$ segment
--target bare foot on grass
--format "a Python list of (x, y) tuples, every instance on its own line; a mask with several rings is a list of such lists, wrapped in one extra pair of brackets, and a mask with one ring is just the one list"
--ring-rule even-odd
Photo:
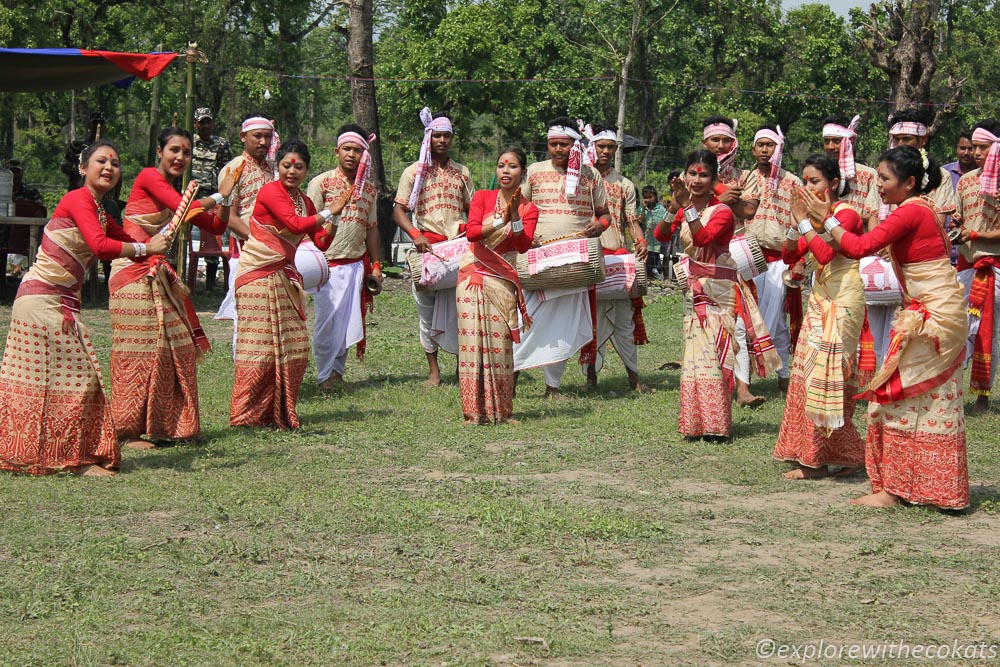
[(117, 475), (116, 471), (110, 470), (97, 465), (85, 465), (72, 470), (73, 474), (78, 476), (95, 477), (111, 477)]
[(149, 441), (141, 439), (131, 439), (122, 443), (121, 448), (135, 450), (152, 450), (157, 448), (157, 445)]
[(899, 504), (899, 499), (895, 496), (885, 491), (871, 494), (850, 500), (852, 505), (879, 508), (885, 508), (894, 506)]
[(819, 468), (813, 468), (801, 465), (782, 474), (782, 477), (787, 480), (799, 480), (818, 479), (830, 476), (830, 472), (827, 466), (823, 466)]

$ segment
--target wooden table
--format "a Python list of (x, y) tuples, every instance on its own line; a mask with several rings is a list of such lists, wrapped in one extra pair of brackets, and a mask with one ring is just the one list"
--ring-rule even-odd
[(0, 225), (16, 225), (29, 226), (29, 242), (28, 265), (30, 267), (34, 263), (39, 245), (40, 231), (48, 222), (50, 218), (44, 217), (0, 216)]

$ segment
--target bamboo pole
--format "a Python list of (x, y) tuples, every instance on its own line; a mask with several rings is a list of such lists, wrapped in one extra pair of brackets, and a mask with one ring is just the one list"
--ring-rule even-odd
[[(193, 136), (194, 130), (193, 126), (195, 103), (194, 97), (195, 63), (198, 58), (197, 43), (190, 41), (186, 52), (187, 72), (187, 80), (185, 98), (186, 102), (185, 109), (185, 122), (184, 126)], [(187, 251), (189, 230), (186, 225), (182, 225), (176, 237), (176, 267), (179, 275), (183, 281), (187, 274)], [(184, 174), (182, 187), (186, 187), (191, 178), (191, 169), (190, 164)]]
[[(157, 146), (157, 140), (159, 131), (160, 113), (161, 83), (162, 77), (154, 77), (152, 84), (152, 96), (149, 120), (147, 157), (146, 166), (154, 166)], [(157, 47), (158, 52), (163, 52), (163, 45), (161, 42)]]

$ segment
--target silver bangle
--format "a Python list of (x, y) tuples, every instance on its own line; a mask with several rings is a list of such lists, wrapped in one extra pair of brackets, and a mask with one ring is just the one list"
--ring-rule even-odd
[(324, 208), (323, 210), (319, 211), (318, 215), (319, 214), (323, 220), (324, 223), (329, 221), (333, 216), (332, 212)]
[(504, 226), (506, 224), (501, 216), (496, 216), (493, 221), (492, 226), (493, 229), (497, 229)]
[(793, 242), (797, 242), (801, 236), (801, 235), (798, 229), (794, 227), (789, 227), (786, 231), (786, 239)]
[(799, 233), (804, 236), (809, 232), (814, 231), (810, 218), (804, 218), (798, 222), (797, 228)]
[(221, 205), (227, 207), (232, 206), (234, 197), (232, 194), (228, 197), (225, 197), (222, 202)]
[(133, 242), (134, 257), (144, 257), (147, 253), (146, 244), (141, 242)]
[(684, 208), (684, 220), (689, 224), (697, 220), (699, 220), (700, 216), (694, 205), (690, 205)]
[(826, 231), (832, 234), (833, 229), (842, 225), (839, 220), (833, 216), (829, 216), (824, 222), (824, 227)]
[(523, 232), (524, 228), (523, 222), (520, 218), (511, 222), (511, 224), (513, 233), (519, 233)]
[(225, 199), (220, 193), (216, 192), (216, 193), (211, 194), (209, 198), (215, 202), (217, 206), (221, 205)]

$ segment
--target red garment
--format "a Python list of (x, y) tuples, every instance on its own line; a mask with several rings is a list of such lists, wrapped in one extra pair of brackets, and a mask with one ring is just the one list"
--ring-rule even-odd
[(860, 235), (848, 232), (843, 235), (840, 241), (841, 251), (847, 257), (858, 259), (874, 254), (877, 250), (890, 245), (894, 259), (901, 264), (910, 264), (950, 257), (950, 246), (946, 246), (942, 232), (934, 213), (930, 208), (919, 203), (905, 203), (894, 210), (888, 218), (870, 232)]
[[(812, 251), (818, 262), (823, 265), (829, 264), (834, 258), (837, 252), (816, 235), (814, 235), (811, 243), (807, 243), (806, 237), (800, 237), (797, 246), (794, 251), (789, 251), (787, 242), (782, 251), (782, 259), (787, 265), (792, 265), (805, 256), (808, 251)], [(860, 217), (852, 207), (844, 206), (833, 215), (840, 222), (843, 230), (855, 235), (861, 234), (863, 230), (863, 224)]]
[(117, 221), (110, 215), (106, 216), (106, 229), (102, 228), (97, 215), (97, 206), (91, 193), (86, 187), (81, 187), (66, 194), (59, 202), (51, 217), (52, 222), (62, 218), (71, 219), (79, 230), (88, 246), (101, 261), (109, 261), (122, 256), (123, 242), (132, 242), (136, 240), (128, 235)]
[[(467, 241), (474, 242), (479, 241), (482, 237), (483, 220), (491, 224), (500, 190), (480, 190), (475, 192), (471, 200), (466, 228)], [(524, 253), (529, 250), (534, 234), (538, 219), (538, 209), (534, 204), (522, 198), (518, 205), (518, 211), (524, 226), (524, 233), (518, 237), (511, 234), (492, 250), (500, 255), (515, 250), (519, 253)]]
[[(693, 242), (695, 246), (702, 247), (709, 245), (728, 245), (732, 239), (734, 231), (735, 217), (732, 211), (728, 206), (722, 205), (718, 198), (714, 194), (708, 204), (709, 207), (718, 205), (712, 213), (707, 225), (701, 228), (697, 233), (693, 234)], [(662, 243), (668, 243), (676, 230), (683, 223), (684, 213), (683, 209), (677, 212), (669, 234), (662, 233), (659, 224), (654, 231), (654, 238)]]
[[(325, 232), (322, 225), (316, 222), (317, 211), (312, 201), (303, 194), (302, 198), (307, 216), (301, 217), (297, 215), (290, 193), (280, 181), (273, 181), (263, 186), (258, 194), (252, 217), (258, 225), (275, 227), (279, 231), (286, 229), (298, 234), (307, 234), (317, 247), (324, 251), (329, 248), (334, 238)], [(294, 249), (287, 259), (294, 264)]]
[[(150, 167), (142, 170), (136, 178), (124, 211), (124, 216), (154, 214), (164, 210), (175, 211), (183, 198), (157, 169)], [(222, 234), (228, 226), (215, 215), (216, 208), (211, 212), (204, 212), (192, 218), (191, 223), (212, 234)], [(126, 228), (130, 233), (135, 230), (126, 219)]]

